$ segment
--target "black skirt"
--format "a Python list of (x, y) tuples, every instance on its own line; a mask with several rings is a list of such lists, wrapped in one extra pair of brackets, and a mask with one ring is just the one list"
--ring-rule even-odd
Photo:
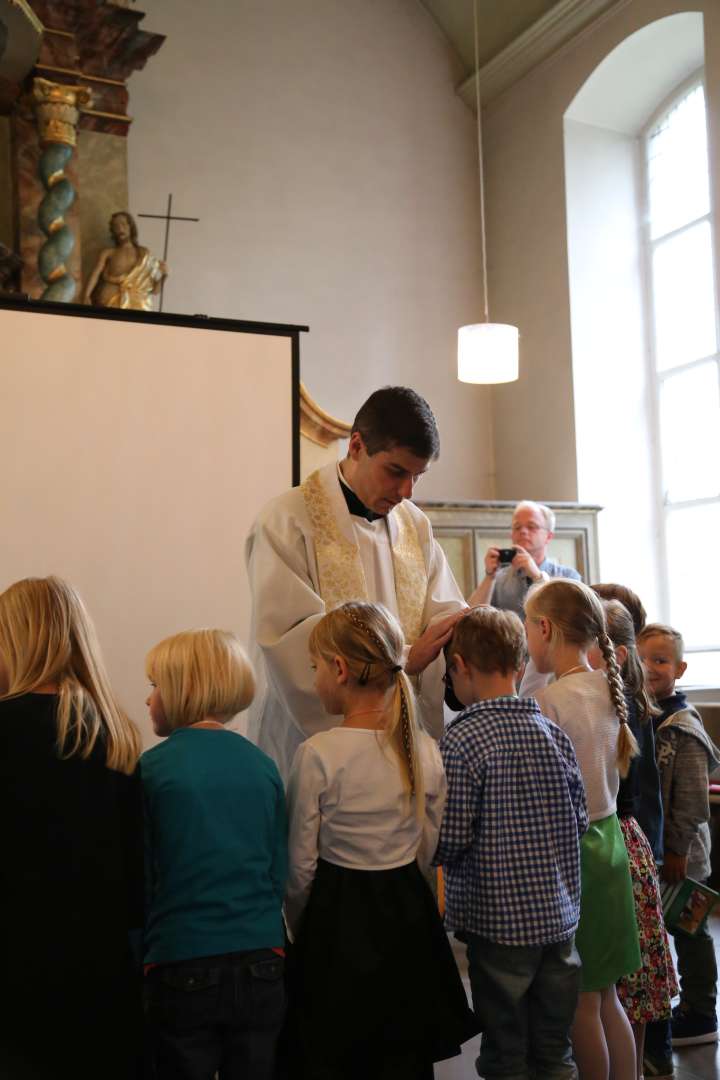
[(458, 1055), (462, 1044), (480, 1030), (469, 1004), (434, 898), (416, 863), (384, 871), (349, 870), (319, 859), (311, 894), (289, 963), (289, 1010), (288, 1037), (293, 1048), (292, 1057), (314, 1065), (297, 1073), (308, 1075), (320, 1061), (335, 1064), (369, 1058), (377, 1060), (406, 1058), (429, 1063)]

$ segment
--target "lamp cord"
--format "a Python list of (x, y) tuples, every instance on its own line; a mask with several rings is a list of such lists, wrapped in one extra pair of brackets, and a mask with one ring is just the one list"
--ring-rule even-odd
[(482, 128), (479, 75), (479, 44), (478, 21), (478, 7), (477, 0), (473, 0), (474, 28), (475, 83), (477, 126), (478, 166), (480, 206), (481, 238), (482, 264), (484, 299), (484, 314), (485, 322), (489, 322), (488, 284), (487, 271), (486, 236), (483, 167)]

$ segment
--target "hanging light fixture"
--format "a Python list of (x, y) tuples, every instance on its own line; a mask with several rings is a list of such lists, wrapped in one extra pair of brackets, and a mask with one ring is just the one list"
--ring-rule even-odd
[(518, 351), (519, 335), (518, 328), (509, 324), (490, 323), (489, 318), (483, 165), (482, 138), (482, 125), (479, 80), (479, 48), (477, 0), (473, 0), (474, 28), (475, 80), (477, 121), (478, 165), (484, 300), (484, 322), (460, 327), (458, 334), (458, 379), (463, 382), (488, 384), (515, 381), (518, 377)]

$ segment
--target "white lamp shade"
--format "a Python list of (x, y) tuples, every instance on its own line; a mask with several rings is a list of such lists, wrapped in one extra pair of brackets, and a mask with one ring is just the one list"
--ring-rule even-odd
[(516, 326), (488, 322), (463, 326), (458, 330), (458, 379), (463, 382), (489, 384), (509, 382), (518, 380), (518, 370), (519, 332)]

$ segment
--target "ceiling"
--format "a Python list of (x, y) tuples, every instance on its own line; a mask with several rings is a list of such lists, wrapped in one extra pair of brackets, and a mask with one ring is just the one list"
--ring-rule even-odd
[[(478, 0), (478, 12), (479, 64), (481, 68), (557, 4), (557, 0)], [(442, 30), (459, 55), (469, 76), (475, 69), (474, 58), (474, 31), (473, 0), (419, 0)]]

